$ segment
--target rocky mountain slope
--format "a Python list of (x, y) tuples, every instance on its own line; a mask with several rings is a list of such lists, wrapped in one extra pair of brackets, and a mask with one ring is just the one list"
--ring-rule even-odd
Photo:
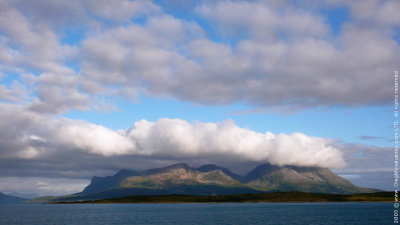
[(289, 166), (279, 167), (268, 164), (264, 164), (257, 167), (244, 177), (244, 181), (250, 186), (258, 190), (269, 191), (299, 191), (306, 192), (327, 193), (342, 194), (374, 192), (376, 190), (365, 188), (361, 188), (354, 185), (349, 181), (337, 175), (327, 168), (307, 167)]
[(337, 194), (368, 193), (378, 191), (373, 189), (361, 188), (354, 185), (349, 181), (337, 175), (327, 168), (287, 166), (277, 166), (269, 164), (265, 164), (258, 166), (251, 171), (244, 177), (238, 175), (225, 168), (215, 165), (209, 164), (196, 168), (192, 168), (183, 162), (162, 168), (151, 169), (140, 172), (129, 170), (121, 170), (113, 176), (103, 177), (93, 177), (90, 184), (80, 193), (66, 199), (94, 199), (113, 198), (134, 195), (169, 195), (173, 194), (186, 195), (218, 195), (252, 193), (297, 191), (304, 192), (327, 193)]

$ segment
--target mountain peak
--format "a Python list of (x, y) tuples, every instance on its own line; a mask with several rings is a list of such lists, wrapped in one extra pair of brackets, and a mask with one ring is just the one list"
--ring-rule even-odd
[(250, 172), (244, 179), (245, 183), (257, 189), (267, 191), (299, 191), (323, 193), (351, 193), (372, 192), (375, 190), (362, 188), (355, 186), (349, 181), (337, 175), (330, 170), (326, 168), (286, 165), (288, 166), (277, 166), (266, 163), (258, 166)]
[(208, 172), (218, 170), (222, 171), (224, 173), (229, 176), (238, 181), (242, 181), (243, 179), (242, 177), (234, 173), (227, 169), (214, 164), (206, 164), (194, 169), (200, 172)]
[(186, 163), (177, 163), (172, 165), (160, 168), (150, 169), (146, 170), (141, 173), (143, 175), (147, 175), (159, 173), (166, 172), (172, 170), (178, 169), (191, 170), (192, 168)]
[(269, 163), (265, 163), (258, 166), (252, 170), (244, 177), (244, 181), (247, 182), (260, 178), (267, 174), (271, 173), (279, 169), (281, 167), (273, 165)]
[(139, 174), (140, 173), (132, 170), (125, 169), (118, 171), (115, 175), (111, 176), (103, 177), (98, 177), (96, 176), (92, 177), (90, 185), (85, 188), (82, 192), (83, 193), (87, 194), (94, 193), (102, 191), (104, 191), (115, 186), (119, 184), (119, 182), (126, 178), (127, 177), (134, 176)]
[(103, 177), (94, 177), (90, 185), (80, 194), (97, 198), (104, 195), (111, 197), (126, 195), (150, 195), (183, 194), (197, 195), (208, 194), (249, 193), (254, 193), (276, 191), (296, 191), (326, 193), (344, 193), (373, 192), (376, 190), (359, 188), (347, 180), (338, 176), (328, 169), (315, 167), (283, 166), (278, 166), (267, 163), (258, 166), (251, 171), (244, 177), (238, 175), (233, 173), (227, 169), (214, 164), (206, 164), (194, 169), (185, 163), (178, 163), (172, 165), (160, 168), (150, 169), (140, 172), (129, 170), (121, 170), (113, 176)]

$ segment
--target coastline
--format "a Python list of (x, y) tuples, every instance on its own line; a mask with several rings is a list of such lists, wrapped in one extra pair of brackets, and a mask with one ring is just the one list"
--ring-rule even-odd
[(179, 195), (171, 195), (149, 196), (130, 196), (119, 198), (92, 200), (61, 201), (48, 202), (51, 204), (107, 204), (124, 203), (128, 204), (137, 203), (137, 204), (144, 203), (319, 203), (350, 202), (371, 203), (386, 202), (388, 203), (393, 202), (394, 193), (390, 192), (365, 193), (361, 194), (352, 194), (348, 195), (340, 194), (308, 193), (302, 192), (275, 192), (273, 193), (251, 194), (217, 195), (207, 196)]

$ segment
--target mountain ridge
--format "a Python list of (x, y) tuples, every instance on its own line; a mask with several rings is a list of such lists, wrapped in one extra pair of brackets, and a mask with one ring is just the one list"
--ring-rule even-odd
[(98, 199), (112, 197), (121, 197), (131, 195), (168, 195), (172, 194), (185, 195), (214, 195), (235, 194), (296, 191), (322, 193), (340, 194), (369, 193), (379, 191), (379, 190), (358, 187), (354, 185), (349, 181), (337, 175), (327, 168), (290, 166), (278, 166), (267, 163), (259, 165), (249, 172), (244, 176), (240, 176), (227, 169), (214, 164), (206, 164), (196, 168), (191, 167), (185, 163), (178, 163), (166, 167), (150, 169), (142, 171), (126, 170), (126, 169), (118, 171), (115, 175), (104, 177), (93, 177), (90, 184), (81, 192), (74, 195), (74, 199)]

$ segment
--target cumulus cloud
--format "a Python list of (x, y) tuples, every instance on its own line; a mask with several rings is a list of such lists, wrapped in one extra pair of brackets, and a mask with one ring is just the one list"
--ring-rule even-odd
[(400, 26), (400, 16), (396, 12), (400, 7), (400, 3), (395, 0), (382, 1), (372, 0), (367, 0), (365, 1), (339, 1), (335, 4), (340, 4), (347, 5), (352, 12), (355, 19), (360, 23), (371, 26), (384, 26), (383, 29), (387, 25), (393, 25)]
[[(23, 74), (35, 72), (37, 79), (35, 86), (23, 84), (30, 88), (34, 98), (30, 110), (57, 114), (72, 110), (99, 109), (97, 99), (106, 96), (117, 96), (134, 100), (141, 94), (157, 97), (172, 97), (182, 100), (205, 104), (226, 104), (242, 102), (258, 107), (293, 108), (299, 109), (318, 107), (381, 105), (391, 102), (391, 77), (382, 75), (391, 73), (399, 60), (399, 44), (395, 37), (399, 26), (395, 11), (400, 11), (397, 1), (310, 1), (311, 10), (293, 1), (207, 1), (185, 4), (185, 10), (193, 12), (194, 16), (184, 19), (176, 17), (165, 2), (137, 1), (122, 0), (111, 3), (107, 1), (60, 1), (49, 3), (39, 0), (27, 3), (20, 1), (1, 1), (0, 6), (0, 70), (0, 74)], [(338, 34), (334, 34), (326, 13), (339, 6), (349, 10), (349, 18), (340, 25)], [(75, 43), (64, 42), (76, 31), (81, 35)], [(10, 100), (10, 90), (1, 87), (2, 98)], [(53, 81), (49, 82), (48, 76), (53, 76)]]
[(92, 17), (97, 17), (118, 23), (122, 23), (132, 18), (136, 18), (142, 16), (160, 13), (160, 8), (150, 1), (142, 0), (131, 1), (127, 0), (118, 0), (113, 2), (101, 0), (87, 0), (83, 1), (75, 0), (65, 0), (52, 2), (48, 2), (43, 0), (35, 0), (27, 2), (18, 0), (13, 2), (14, 5), (35, 22), (44, 23), (51, 26), (84, 26), (92, 22)]
[(319, 166), (320, 167), (339, 168), (345, 165), (342, 154), (338, 149), (331, 146), (329, 140), (305, 135), (300, 133), (286, 134), (259, 133), (245, 128), (238, 127), (233, 121), (229, 120), (219, 123), (212, 123), (198, 122), (192, 123), (179, 119), (161, 119), (155, 122), (143, 120), (137, 122), (128, 130), (113, 131), (102, 126), (80, 121), (63, 118), (59, 119), (45, 117), (39, 114), (28, 112), (22, 112), (20, 107), (6, 108), (3, 104), (0, 123), (1, 127), (14, 127), (20, 124), (20, 128), (1, 133), (1, 149), (8, 149), (1, 152), (1, 158), (37, 159), (41, 159), (62, 154), (92, 154), (105, 156), (132, 155), (156, 160), (171, 159), (178, 161), (192, 160), (198, 158), (208, 159), (214, 162), (213, 158), (221, 158), (221, 161), (262, 163), (267, 162), (278, 165)]
[[(208, 163), (213, 163), (226, 167), (242, 174), (247, 172), (256, 165), (268, 162), (278, 165), (316, 166), (334, 168), (338, 174), (349, 176), (359, 177), (360, 185), (366, 184), (361, 181), (368, 178), (366, 171), (373, 171), (377, 174), (385, 174), (389, 169), (386, 164), (390, 159), (390, 148), (385, 148), (345, 143), (322, 138), (314, 137), (299, 133), (285, 134), (262, 133), (237, 126), (231, 119), (218, 123), (200, 122), (190, 122), (179, 119), (160, 119), (156, 121), (139, 120), (130, 129), (114, 131), (103, 126), (87, 122), (59, 117), (51, 117), (47, 115), (31, 111), (24, 107), (16, 105), (1, 103), (0, 108), (0, 141), (0, 176), (15, 177), (40, 177), (78, 179), (87, 179), (92, 176), (110, 175), (123, 168), (138, 169), (146, 169), (164, 166), (179, 162), (186, 162), (193, 166), (198, 166)], [(374, 184), (371, 180), (371, 185), (383, 188), (378, 178)]]
[[(206, 20), (215, 24), (215, 32), (221, 32), (237, 41), (233, 43), (216, 42), (203, 35), (194, 35), (198, 33), (207, 33), (211, 30), (204, 30), (195, 22), (190, 23), (170, 16), (151, 16), (144, 25), (131, 24), (130, 26), (113, 28), (104, 34), (92, 37), (84, 41), (82, 75), (89, 89), (100, 91), (109, 90), (116, 86), (126, 88), (117, 95), (125, 96), (142, 92), (152, 96), (171, 96), (187, 101), (199, 102), (205, 104), (227, 104), (240, 101), (257, 106), (290, 106), (294, 108), (345, 105), (355, 106), (387, 104), (391, 98), (390, 76), (381, 76), (392, 71), (399, 59), (396, 53), (400, 48), (392, 34), (394, 23), (386, 23), (387, 32), (382, 32), (382, 27), (366, 26), (360, 22), (350, 20), (342, 25), (339, 35), (334, 36), (326, 18), (321, 14), (303, 8), (299, 9), (293, 5), (269, 4), (261, 2), (239, 1), (221, 1), (223, 2), (199, 4), (194, 10)], [(174, 30), (174, 36), (164, 32), (167, 30)], [(177, 38), (186, 35), (186, 38)]]
[(51, 71), (59, 73), (71, 70), (62, 64), (65, 57), (73, 53), (73, 47), (60, 44), (56, 33), (48, 27), (42, 24), (32, 24), (20, 11), (13, 7), (7, 2), (2, 1), (0, 4), (0, 10), (1, 14), (0, 19), (0, 29), (5, 45), (12, 49), (18, 49), (18, 54), (14, 55), (19, 57), (13, 61), (20, 63), (16, 66), (24, 67), (25, 66), (32, 67), (41, 71)]
[(132, 138), (139, 147), (139, 151), (144, 151), (140, 154), (148, 154), (154, 156), (168, 156), (175, 155), (182, 158), (189, 157), (198, 157), (207, 156), (211, 158), (217, 156), (224, 157), (230, 157), (235, 156), (239, 159), (257, 162), (269, 162), (273, 164), (280, 165), (316, 166), (323, 167), (341, 167), (345, 164), (342, 157), (341, 152), (329, 145), (329, 141), (321, 138), (311, 137), (300, 133), (286, 134), (259, 133), (248, 129), (238, 127), (233, 121), (229, 120), (219, 123), (209, 123), (197, 122), (193, 124), (183, 120), (177, 119), (161, 119), (155, 122), (151, 122), (144, 120), (137, 122), (127, 133), (128, 137)]
[[(56, 31), (42, 23), (33, 23), (20, 11), (13, 6), (10, 2), (0, 1), (0, 30), (1, 48), (5, 50), (1, 55), (0, 60), (0, 68), (4, 74), (3, 76), (13, 76), (21, 80), (16, 89), (16, 83), (12, 90), (1, 87), (1, 98), (8, 100), (21, 101), (26, 100), (28, 91), (32, 97), (32, 108), (34, 111), (57, 113), (63, 112), (67, 109), (85, 109), (90, 102), (88, 96), (80, 92), (77, 84), (71, 86), (71, 82), (63, 83), (67, 80), (77, 79), (75, 71), (64, 64), (71, 58), (75, 57), (77, 51), (76, 47), (61, 43)], [(23, 81), (27, 74), (31, 74), (30, 82)], [(40, 73), (34, 77), (31, 73)], [(15, 96), (12, 98), (8, 97), (11, 93)], [(26, 88), (25, 94), (20, 93)], [(35, 93), (33, 97), (31, 93)]]
[(54, 134), (47, 138), (56, 145), (60, 145), (64, 148), (79, 149), (77, 150), (85, 151), (96, 154), (101, 154), (105, 156), (113, 155), (130, 154), (134, 149), (134, 142), (122, 135), (116, 132), (99, 125), (91, 124), (84, 121), (78, 121), (63, 119), (64, 120), (56, 121), (50, 125), (49, 131)]
[(265, 39), (266, 38), (277, 38), (278, 33), (277, 31), (288, 34), (314, 36), (324, 36), (329, 30), (324, 21), (323, 17), (306, 11), (307, 10), (297, 10), (286, 5), (282, 5), (264, 2), (238, 1), (219, 1), (221, 2), (206, 3), (199, 6), (195, 9), (196, 12), (213, 22), (219, 23), (218, 27), (226, 35), (250, 34), (252, 37)]
[(13, 82), (13, 83), (10, 88), (5, 85), (0, 85), (0, 99), (5, 101), (8, 102), (15, 102), (20, 103), (29, 98), (28, 95), (27, 90), (25, 86), (19, 82)]
[(29, 110), (42, 113), (52, 113), (56, 114), (65, 112), (72, 109), (79, 110), (85, 110), (89, 109), (91, 104), (95, 104), (87, 93), (80, 91), (79, 77), (73, 72), (65, 73), (66, 74), (60, 73), (45, 72), (37, 76), (31, 76), (25, 79), (26, 86), (34, 86), (37, 96), (29, 104)]

